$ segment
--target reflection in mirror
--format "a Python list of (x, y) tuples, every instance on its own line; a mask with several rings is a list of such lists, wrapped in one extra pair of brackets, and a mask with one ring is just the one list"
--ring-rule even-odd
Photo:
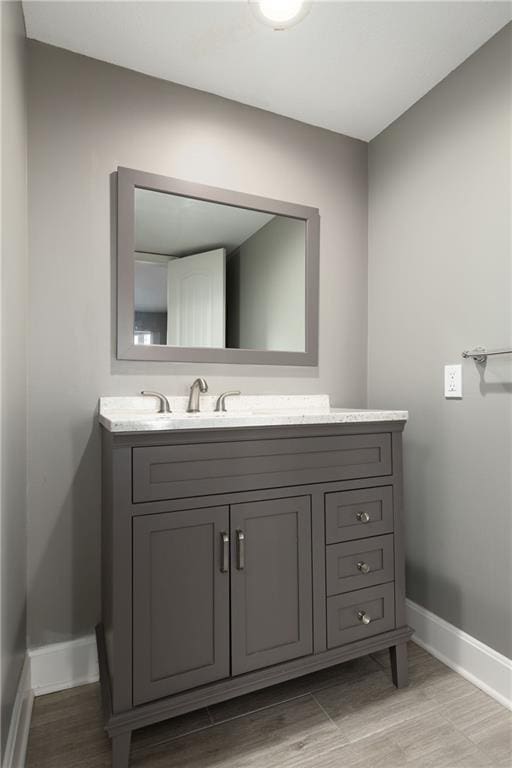
[(306, 224), (304, 220), (144, 189), (136, 187), (135, 192), (134, 344), (291, 351), (305, 352), (305, 272)]

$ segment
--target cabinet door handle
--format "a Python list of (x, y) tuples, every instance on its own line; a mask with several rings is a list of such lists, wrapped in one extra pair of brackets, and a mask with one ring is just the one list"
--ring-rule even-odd
[(236, 532), (237, 540), (237, 569), (242, 571), (245, 567), (245, 536), (243, 531), (238, 528)]
[(221, 556), (221, 572), (227, 573), (229, 569), (229, 535), (225, 532), (221, 532), (222, 553)]
[(357, 564), (357, 568), (360, 572), (364, 574), (368, 574), (369, 573), (371, 569), (369, 565), (365, 562), (360, 560)]

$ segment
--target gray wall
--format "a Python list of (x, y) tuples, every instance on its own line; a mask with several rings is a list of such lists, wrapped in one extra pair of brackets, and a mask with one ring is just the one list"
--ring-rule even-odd
[[(89, 632), (99, 615), (99, 441), (94, 412), (99, 395), (135, 393), (144, 387), (184, 395), (195, 375), (206, 375), (212, 393), (239, 387), (244, 393), (289, 392), (331, 392), (336, 405), (364, 406), (366, 397), (367, 278), (367, 144), (340, 135), (41, 44), (30, 43), (29, 160), (31, 314), (29, 337), (29, 640), (34, 646)], [(318, 369), (122, 362), (112, 358), (110, 188), (109, 175), (121, 165), (317, 207), (321, 212), (320, 361)]]
[[(285, 217), (276, 216), (245, 241), (227, 263), (228, 346), (236, 346), (240, 348), (297, 351), (305, 351), (305, 222)], [(237, 312), (230, 312), (230, 304), (236, 306)]]
[(495, 347), (511, 345), (511, 153), (511, 25), (498, 34), (370, 144), (369, 267), (369, 406), (409, 408), (411, 417), (405, 433), (405, 462), (408, 594), (411, 599), (511, 658), (511, 522), (512, 356), (490, 361), (482, 377), (472, 361), (463, 362), (464, 396), (461, 401), (443, 399), (443, 365), (461, 362), (461, 350), (480, 344)]
[(2, 178), (0, 308), (1, 315), (0, 380), (0, 421), (1, 425), (0, 478), (1, 643), (1, 754), (4, 750), (9, 723), (26, 647), (26, 318), (27, 286), (27, 162), (25, 32), (21, 4), (12, 2), (1, 2), (2, 99), (1, 152)]

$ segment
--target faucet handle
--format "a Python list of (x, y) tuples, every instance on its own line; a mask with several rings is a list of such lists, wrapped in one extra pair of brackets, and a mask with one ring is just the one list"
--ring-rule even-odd
[(169, 402), (166, 396), (160, 393), (152, 391), (141, 391), (141, 395), (146, 396), (151, 396), (156, 398), (159, 402), (159, 406), (158, 413), (172, 413)]
[(226, 406), (225, 401), (227, 397), (232, 396), (237, 396), (241, 395), (241, 392), (237, 390), (229, 391), (223, 393), (218, 397), (215, 408), (215, 412), (226, 412)]

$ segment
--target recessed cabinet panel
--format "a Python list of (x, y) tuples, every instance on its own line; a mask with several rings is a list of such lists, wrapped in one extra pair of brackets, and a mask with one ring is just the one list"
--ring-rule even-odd
[(328, 546), (326, 552), (327, 584), (327, 595), (334, 595), (391, 581), (394, 575), (394, 562), (393, 535), (374, 537)]
[(243, 491), (333, 480), (340, 480), (391, 474), (391, 443), (389, 434), (359, 435), (342, 435), (260, 440), (245, 440), (214, 443), (137, 447), (133, 448), (133, 499), (135, 503), (220, 493)]
[(297, 497), (233, 505), (231, 509), (231, 539), (233, 543), (232, 576), (232, 674), (235, 675), (312, 653), (312, 583), (311, 560), (311, 514), (309, 497)]
[(229, 676), (229, 573), (223, 559), (222, 537), (229, 533), (229, 511), (226, 507), (144, 516), (133, 520), (134, 581), (133, 585), (134, 641), (133, 652), (134, 700), (136, 704)]

